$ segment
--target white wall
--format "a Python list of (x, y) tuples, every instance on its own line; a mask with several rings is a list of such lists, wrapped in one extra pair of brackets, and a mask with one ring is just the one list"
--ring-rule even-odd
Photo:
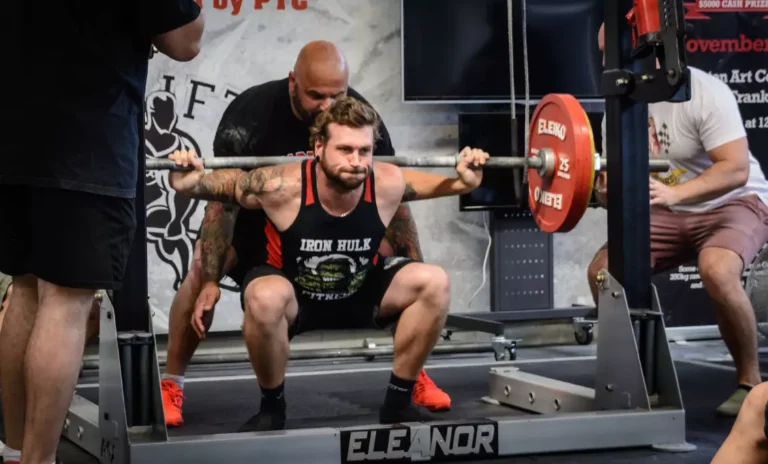
[[(306, 42), (318, 39), (333, 41), (346, 53), (351, 69), (351, 85), (363, 94), (381, 114), (390, 131), (398, 154), (413, 156), (454, 154), (457, 147), (457, 107), (449, 105), (418, 105), (401, 103), (400, 0), (306, 0), (306, 9), (294, 10), (292, 4), (302, 6), (303, 1), (246, 2), (222, 0), (203, 0), (206, 28), (202, 53), (191, 63), (177, 63), (160, 56), (151, 59), (147, 93), (165, 89), (168, 77), (173, 77), (170, 89), (176, 100), (176, 131), (182, 131), (194, 140), (205, 157), (211, 156), (213, 135), (220, 117), (232, 95), (258, 83), (287, 76), (299, 50)], [(469, 299), (481, 285), (483, 259), (487, 243), (482, 213), (458, 213), (458, 197), (412, 204), (425, 258), (446, 267), (452, 279), (453, 311), (487, 311), (489, 307), (489, 285), (485, 285), (468, 309)], [(170, 220), (167, 206), (174, 199), (160, 196), (150, 216), (153, 237), (149, 246), (150, 301), (155, 314), (156, 331), (167, 332), (167, 315), (174, 292), (177, 270), (189, 265), (192, 237), (201, 223), (203, 205), (197, 206), (184, 229), (166, 227)], [(591, 256), (605, 239), (605, 212), (590, 210), (575, 231), (555, 238), (555, 305), (568, 305), (589, 297), (584, 270)], [(237, 295), (224, 290), (212, 330), (239, 329), (242, 316)], [(149, 156), (161, 156), (176, 143), (189, 138), (182, 134), (158, 136), (155, 130), (148, 147)], [(183, 208), (170, 208), (178, 219), (182, 216)], [(233, 5), (241, 8), (235, 15)], [(159, 173), (161, 185), (165, 173)]]

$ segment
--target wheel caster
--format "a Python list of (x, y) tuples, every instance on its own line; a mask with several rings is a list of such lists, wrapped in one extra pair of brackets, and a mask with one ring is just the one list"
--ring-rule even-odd
[(505, 361), (511, 361), (516, 360), (516, 349), (513, 347), (506, 347), (500, 352), (495, 353), (495, 360), (500, 362)]
[[(363, 340), (363, 348), (371, 350), (373, 350), (377, 347), (374, 341), (367, 338)], [(364, 356), (364, 359), (369, 362), (370, 362), (374, 361), (376, 356), (374, 355), (366, 355), (368, 356)]]
[(441, 337), (444, 341), (450, 341), (451, 339), (452, 334), (452, 330), (447, 329), (442, 332)]
[(509, 361), (516, 360), (516, 341), (511, 341), (503, 337), (495, 337), (492, 342), (492, 344), (494, 351), (495, 361)]
[(588, 345), (592, 343), (594, 337), (593, 328), (591, 325), (585, 325), (579, 329), (574, 332), (575, 339), (579, 345)]
[(572, 326), (573, 328), (576, 341), (579, 345), (587, 345), (591, 344), (594, 338), (594, 331), (595, 321), (587, 320), (584, 318), (574, 318)]

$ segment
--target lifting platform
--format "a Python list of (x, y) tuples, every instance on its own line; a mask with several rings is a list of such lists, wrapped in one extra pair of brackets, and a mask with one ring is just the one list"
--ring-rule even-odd
[[(210, 464), (212, 457), (229, 463), (274, 462), (346, 463), (367, 460), (409, 462), (419, 460), (472, 459), (569, 451), (651, 446), (668, 451), (689, 451), (695, 448), (686, 443), (684, 411), (677, 376), (668, 345), (662, 309), (650, 278), (647, 175), (647, 103), (655, 101), (684, 101), (688, 91), (686, 78), (672, 85), (671, 66), (685, 74), (685, 62), (676, 61), (675, 49), (682, 45), (682, 1), (658, 0), (658, 8), (670, 13), (664, 16), (659, 34), (644, 35), (644, 44), (663, 45), (666, 58), (661, 70), (647, 71), (636, 56), (630, 59), (630, 31), (624, 22), (627, 10), (654, 2), (621, 0), (605, 2), (606, 68), (603, 76), (606, 104), (608, 168), (612, 174), (608, 192), (610, 269), (601, 272), (598, 321), (597, 369), (593, 388), (575, 385), (508, 367), (493, 367), (488, 374), (489, 398), (510, 410), (509, 415), (466, 417), (462, 420), (431, 423), (304, 428), (265, 433), (231, 433), (191, 436), (168, 436), (162, 407), (157, 347), (148, 303), (146, 241), (135, 240), (123, 291), (103, 298), (101, 310), (98, 405), (76, 394), (64, 424), (63, 436), (107, 464), (166, 462)], [(505, 339), (498, 326), (483, 326), (481, 317), (454, 322), (475, 324), (475, 330), (489, 331), (495, 335), (491, 348), (500, 360), (514, 357), (514, 342)], [(137, 206), (138, 231), (146, 231), (145, 213)], [(142, 175), (135, 204), (144, 205)]]

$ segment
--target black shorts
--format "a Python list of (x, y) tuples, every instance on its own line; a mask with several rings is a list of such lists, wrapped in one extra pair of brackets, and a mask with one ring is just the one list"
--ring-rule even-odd
[(240, 289), (243, 289), (242, 284), (251, 269), (252, 269), (258, 265), (253, 257), (235, 248), (235, 250), (237, 257), (237, 262), (226, 274), (227, 277), (231, 278)]
[(240, 288), (249, 271), (259, 265), (266, 263), (267, 259), (267, 242), (265, 230), (266, 222), (266, 214), (261, 210), (255, 210), (239, 209), (233, 231), (232, 244), (237, 256), (237, 264), (225, 274), (232, 279)]
[(30, 186), (0, 185), (0, 272), (11, 275), (31, 274), (57, 285), (74, 288), (116, 290), (120, 288), (136, 228), (136, 219), (133, 199), (104, 196), (71, 190)]
[[(398, 321), (400, 315), (393, 317), (379, 317), (378, 313), (380, 304), (394, 277), (402, 268), (417, 261), (403, 257), (383, 257), (372, 270), (358, 292), (348, 299), (337, 301), (326, 301), (320, 302), (302, 298), (297, 293), (298, 311), (296, 319), (289, 329), (289, 339), (299, 334), (315, 330), (374, 329), (385, 329)], [(244, 291), (250, 282), (260, 277), (275, 275), (285, 277), (281, 270), (265, 264), (252, 268), (246, 275), (241, 287), (241, 305), (244, 310)]]

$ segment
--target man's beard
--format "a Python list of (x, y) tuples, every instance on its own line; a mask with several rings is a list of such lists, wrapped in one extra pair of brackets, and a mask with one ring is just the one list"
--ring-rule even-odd
[(297, 91), (291, 94), (291, 101), (295, 110), (298, 114), (300, 119), (307, 124), (313, 124), (315, 119), (320, 113), (320, 111), (316, 111), (315, 113), (311, 113), (302, 107)]
[(340, 190), (353, 190), (359, 187), (367, 178), (369, 174), (368, 170), (362, 167), (351, 173), (352, 174), (367, 174), (359, 180), (355, 179), (344, 180), (341, 176), (332, 172), (326, 167), (321, 158), (319, 164), (325, 175), (333, 185), (337, 187)]

